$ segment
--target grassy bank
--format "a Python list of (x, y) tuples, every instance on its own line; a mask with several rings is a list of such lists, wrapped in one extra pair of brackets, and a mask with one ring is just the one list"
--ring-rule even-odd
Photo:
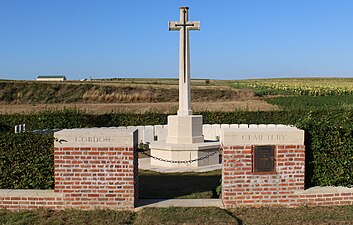
[[(0, 81), (0, 103), (7, 104), (42, 104), (65, 103), (138, 103), (161, 102), (178, 102), (178, 86), (176, 85), (145, 83), (131, 83), (109, 82), (105, 83), (101, 82), (90, 82), (88, 81), (79, 83), (75, 82), (47, 82), (25, 81)], [(225, 86), (212, 85), (203, 83), (204, 84), (194, 85), (192, 89), (193, 102), (204, 102), (211, 101), (215, 102), (224, 101), (232, 101), (236, 100), (253, 99), (255, 95), (253, 91), (245, 90), (238, 90)]]
[(43, 209), (39, 210), (12, 212), (0, 209), (0, 224), (50, 225), (85, 224), (148, 224), (231, 224), (246, 224), (250, 225), (283, 224), (352, 224), (353, 220), (353, 206), (333, 206), (329, 207), (320, 207), (310, 208), (306, 207), (292, 208), (241, 208), (226, 210), (212, 207), (202, 208), (184, 208), (180, 207), (160, 208), (146, 208), (136, 212), (105, 210), (96, 209), (91, 211), (71, 210), (56, 211)]

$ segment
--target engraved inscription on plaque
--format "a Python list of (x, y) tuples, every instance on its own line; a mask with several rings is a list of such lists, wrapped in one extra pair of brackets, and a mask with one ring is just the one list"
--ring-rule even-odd
[(104, 137), (88, 136), (75, 136), (74, 141), (77, 142), (109, 142), (113, 140), (113, 138), (109, 137)]
[(256, 173), (274, 173), (275, 171), (275, 146), (269, 145), (265, 145), (267, 146), (253, 146), (252, 156), (253, 160), (253, 172)]

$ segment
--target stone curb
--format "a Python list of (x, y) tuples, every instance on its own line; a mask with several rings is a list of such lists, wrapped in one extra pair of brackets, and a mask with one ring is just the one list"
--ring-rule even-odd
[(151, 207), (161, 208), (172, 207), (214, 207), (225, 208), (221, 199), (140, 199), (138, 203), (138, 205), (135, 209), (135, 211), (139, 211), (144, 208)]

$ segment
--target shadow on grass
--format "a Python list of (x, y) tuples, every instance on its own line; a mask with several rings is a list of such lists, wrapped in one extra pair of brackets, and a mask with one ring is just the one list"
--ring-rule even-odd
[(198, 173), (191, 172), (185, 173), (160, 173), (151, 171), (139, 170), (139, 197), (142, 199), (163, 199), (186, 198), (215, 198), (217, 197), (214, 192), (214, 190), (219, 184), (221, 177), (221, 170), (217, 170), (208, 172)]
[(154, 224), (188, 224), (193, 225), (200, 224), (204, 225), (227, 224), (233, 224), (231, 225), (244, 224), (238, 221), (233, 215), (226, 210), (215, 207), (170, 207), (168, 208), (144, 208), (143, 210), (139, 211), (136, 219), (134, 224), (147, 224), (145, 225)]

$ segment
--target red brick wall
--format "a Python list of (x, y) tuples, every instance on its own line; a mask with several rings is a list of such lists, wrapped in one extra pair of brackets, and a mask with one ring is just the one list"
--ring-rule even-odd
[(252, 151), (251, 146), (234, 146), (224, 147), (223, 155), (222, 186), (222, 198), (226, 207), (234, 207), (244, 205), (290, 205), (297, 202), (294, 196), (294, 191), (304, 190), (305, 156), (305, 146), (283, 145), (275, 145), (276, 158), (275, 162), (276, 174), (254, 174), (252, 171)]
[(2, 190), (0, 196), (0, 208), (5, 208), (10, 210), (29, 209), (46, 208), (55, 209), (59, 209), (70, 208), (65, 205), (63, 197), (59, 194), (55, 194), (53, 190), (47, 190), (43, 191), (39, 190), (12, 190), (11, 189), (11, 193), (5, 193), (10, 190)]
[(294, 203), (293, 206), (303, 205), (310, 206), (319, 206), (340, 205), (352, 205), (353, 203), (353, 193), (348, 192), (346, 193), (342, 192), (344, 193), (314, 193), (300, 194), (296, 197), (297, 201), (295, 205)]
[(240, 206), (253, 206), (257, 207), (264, 206), (287, 206), (292, 207), (304, 205), (311, 206), (346, 205), (353, 204), (353, 194), (352, 190), (343, 190), (336, 192), (338, 189), (322, 190), (326, 188), (319, 188), (316, 190), (304, 190), (305, 154), (305, 146), (299, 145), (300, 146), (288, 145), (287, 146), (279, 145), (275, 146), (276, 156), (275, 164), (276, 168), (276, 174), (254, 174), (252, 171), (252, 151), (251, 146), (232, 146), (224, 147), (223, 155), (222, 186), (222, 199), (226, 208), (232, 208)]
[(133, 148), (69, 148), (54, 148), (54, 166), (55, 190), (0, 190), (0, 208), (5, 208), (13, 210), (22, 209), (47, 208), (55, 209), (74, 208), (84, 209), (105, 208), (133, 209), (138, 201), (138, 165), (137, 150)]
[(85, 148), (54, 148), (54, 164), (55, 192), (59, 193), (63, 193), (63, 198), (65, 205), (69, 205), (78, 208), (102, 207), (117, 208), (133, 208), (138, 199), (138, 178), (137, 173), (138, 167), (137, 151), (133, 148)]

